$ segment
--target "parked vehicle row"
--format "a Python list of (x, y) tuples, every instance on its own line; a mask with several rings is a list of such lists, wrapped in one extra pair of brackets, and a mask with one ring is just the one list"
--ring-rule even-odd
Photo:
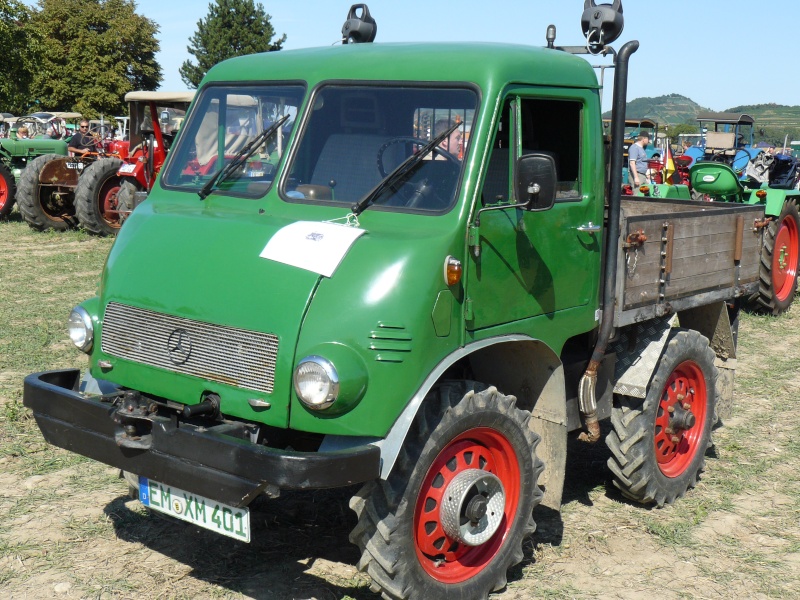
[(31, 139), (18, 139), (14, 136), (0, 140), (0, 216), (7, 216), (16, 201), (23, 219), (33, 228), (42, 231), (81, 227), (96, 235), (114, 235), (135, 206), (146, 196), (163, 164), (168, 150), (179, 130), (188, 107), (193, 97), (193, 92), (141, 92), (128, 93), (125, 98), (129, 105), (131, 115), (110, 121), (90, 121), (90, 131), (95, 141), (94, 147), (84, 156), (67, 156), (67, 143), (59, 139), (44, 139), (48, 131), (56, 132), (56, 119), (81, 117), (78, 113), (43, 113), (17, 120), (15, 124), (30, 123), (29, 131), (38, 136)]

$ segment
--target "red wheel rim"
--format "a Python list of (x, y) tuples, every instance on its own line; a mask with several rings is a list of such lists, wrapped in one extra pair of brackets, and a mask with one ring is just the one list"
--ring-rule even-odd
[(775, 241), (773, 252), (772, 271), (772, 277), (776, 300), (785, 301), (792, 294), (797, 275), (799, 244), (799, 238), (797, 224), (790, 214), (781, 221)]
[[(687, 361), (680, 364), (673, 372), (663, 390), (658, 408), (655, 422), (654, 441), (655, 452), (660, 470), (666, 477), (677, 477), (684, 473), (699, 452), (705, 452), (704, 448), (699, 448), (703, 434), (708, 407), (705, 379), (699, 366), (694, 361)], [(685, 429), (676, 425), (676, 416), (690, 412), (694, 419), (693, 425)]]
[(120, 223), (118, 207), (118, 197), (121, 187), (118, 182), (112, 182), (103, 186), (100, 192), (98, 200), (101, 214), (106, 223), (113, 227), (120, 227)]
[(9, 200), (9, 189), (7, 184), (4, 178), (0, 176), (0, 212), (4, 208)]
[[(487, 428), (476, 428), (463, 433), (449, 443), (438, 455), (425, 476), (414, 511), (414, 537), (417, 556), (425, 571), (436, 580), (445, 583), (458, 583), (473, 577), (489, 564), (501, 547), (514, 522), (518, 507), (521, 488), (520, 479), (520, 469), (514, 448), (505, 436), (495, 430)], [(478, 468), (491, 473), (502, 481), (505, 492), (504, 512), (499, 528), (487, 542), (479, 546), (467, 546), (451, 538), (445, 533), (439, 515), (442, 499), (449, 483), (462, 471)]]

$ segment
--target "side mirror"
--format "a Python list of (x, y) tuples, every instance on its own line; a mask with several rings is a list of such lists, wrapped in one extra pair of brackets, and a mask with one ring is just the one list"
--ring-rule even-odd
[(526, 210), (546, 210), (552, 207), (555, 201), (557, 178), (555, 160), (551, 155), (542, 153), (531, 153), (520, 157), (517, 162), (516, 175), (516, 196), (519, 203), (525, 205)]
[(160, 123), (163, 125), (169, 124), (170, 120), (170, 115), (169, 111), (165, 110), (160, 113)]

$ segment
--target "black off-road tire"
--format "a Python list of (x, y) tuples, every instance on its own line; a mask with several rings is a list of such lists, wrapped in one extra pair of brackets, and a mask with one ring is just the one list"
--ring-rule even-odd
[(16, 182), (10, 170), (4, 165), (0, 163), (0, 219), (7, 217), (11, 213), (16, 197)]
[(60, 159), (65, 157), (54, 154), (46, 154), (36, 158), (27, 165), (19, 181), (17, 196), (18, 207), (23, 218), (31, 228), (40, 231), (51, 230), (66, 230), (74, 227), (73, 211), (68, 210), (62, 215), (49, 214), (43, 206), (44, 194), (40, 188), (39, 181), (39, 175), (45, 164), (55, 159)]
[[(507, 569), (523, 560), (522, 541), (536, 530), (531, 511), (541, 501), (542, 492), (537, 483), (544, 464), (535, 456), (540, 437), (529, 429), (530, 413), (515, 407), (516, 399), (474, 382), (453, 382), (439, 385), (426, 397), (388, 479), (369, 482), (352, 499), (350, 505), (359, 518), (349, 538), (363, 553), (357, 567), (370, 575), (373, 581), (371, 589), (389, 600), (422, 599), (482, 599), (507, 585)], [(439, 510), (450, 498), (453, 479), (457, 474), (478, 474), (491, 473), (504, 483), (505, 497), (503, 521), (488, 540), (479, 545), (466, 545), (445, 534)], [(464, 564), (471, 565), (453, 581), (445, 581), (444, 571), (451, 575)], [(442, 548), (438, 561), (423, 551), (429, 548)], [(484, 443), (488, 438), (500, 442), (492, 452)], [(450, 558), (465, 558), (460, 552), (468, 552), (463, 564)], [(440, 503), (435, 503), (436, 494), (441, 494)], [(497, 519), (497, 513), (490, 510), (488, 514)], [(442, 473), (451, 478), (442, 480)]]
[(792, 304), (797, 288), (798, 263), (800, 259), (800, 215), (797, 198), (790, 198), (785, 201), (780, 215), (769, 224), (764, 232), (761, 256), (758, 292), (749, 298), (751, 307), (761, 312), (778, 315), (786, 311)]
[[(706, 337), (693, 330), (674, 329), (670, 335), (651, 382), (645, 399), (626, 396), (615, 396), (611, 419), (613, 429), (605, 440), (612, 453), (607, 464), (613, 475), (613, 483), (627, 497), (638, 502), (660, 506), (674, 502), (695, 486), (705, 465), (705, 453), (712, 443), (711, 436), (716, 417), (718, 371), (715, 365), (715, 356)], [(693, 426), (670, 433), (666, 426), (672, 426), (674, 417), (678, 417), (690, 413), (696, 418)], [(675, 410), (678, 402), (691, 405), (687, 411), (670, 413), (669, 409)]]
[[(135, 207), (135, 201), (134, 196), (136, 192), (140, 191), (139, 185), (133, 180), (131, 178), (125, 177), (121, 184), (118, 196), (119, 207), (121, 211), (132, 211)], [(120, 215), (120, 218), (123, 222), (129, 215)]]
[(111, 157), (98, 160), (86, 167), (79, 179), (75, 194), (75, 207), (76, 213), (82, 227), (90, 233), (101, 236), (115, 235), (119, 230), (121, 223), (118, 212), (118, 197), (122, 178), (116, 175), (123, 163), (121, 159)]

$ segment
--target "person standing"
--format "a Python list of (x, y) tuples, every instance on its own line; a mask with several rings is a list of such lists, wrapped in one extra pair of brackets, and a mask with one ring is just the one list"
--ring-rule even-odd
[(649, 144), (650, 139), (648, 133), (641, 133), (629, 149), (628, 181), (631, 186), (636, 187), (650, 183), (647, 173), (648, 165), (648, 158), (645, 150)]

